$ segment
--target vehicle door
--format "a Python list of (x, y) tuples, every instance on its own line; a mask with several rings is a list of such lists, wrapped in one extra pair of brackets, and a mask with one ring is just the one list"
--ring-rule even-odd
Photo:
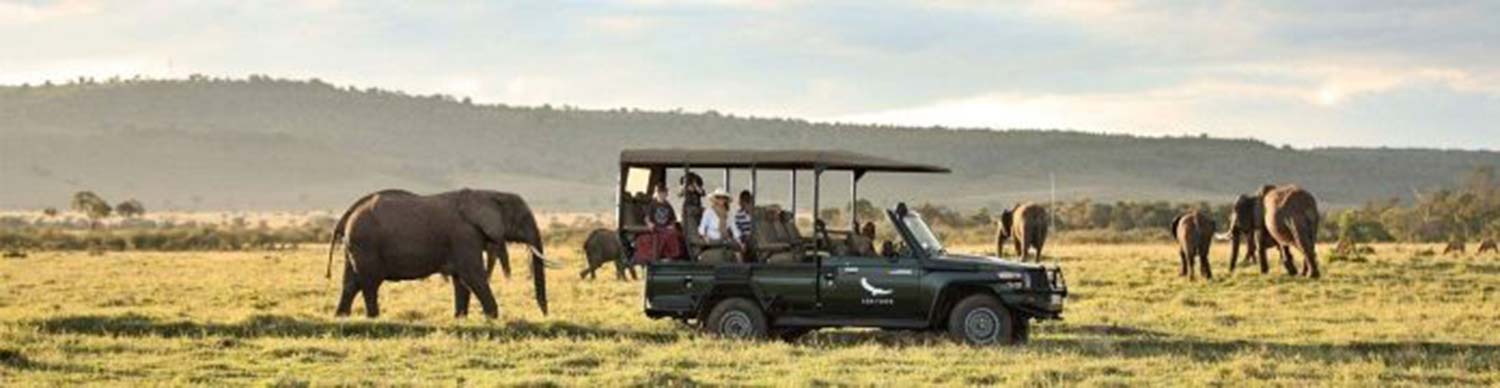
[(898, 319), (923, 319), (921, 312), (925, 310), (921, 305), (924, 301), (920, 282), (923, 274), (920, 259), (914, 252), (900, 252), (892, 257), (874, 256), (833, 256), (826, 260), (822, 270), (823, 280), (824, 309), (828, 315), (867, 318)]
[(825, 261), (823, 295), (825, 299), (824, 307), (827, 314), (838, 316), (898, 319), (918, 318), (919, 304), (923, 302), (920, 289), (921, 269), (915, 257), (885, 258), (881, 257), (837, 256)]

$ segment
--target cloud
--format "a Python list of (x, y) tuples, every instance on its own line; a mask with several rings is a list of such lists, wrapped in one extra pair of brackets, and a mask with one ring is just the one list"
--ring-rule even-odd
[[(0, 3), (0, 44), (12, 54), (0, 57), (0, 84), (142, 75), (181, 77), (191, 73), (231, 76), (317, 77), (337, 83), (473, 97), (482, 102), (722, 111), (740, 114), (919, 125), (1062, 128), (1153, 134), (1200, 133), (1308, 144), (1448, 145), (1461, 138), (1471, 147), (1500, 147), (1491, 135), (1500, 89), (1500, 3), (1393, 2), (1313, 3), (1294, 1), (1194, 3), (1146, 0), (1013, 3), (951, 0), (930, 2), (803, 1), (631, 1), (584, 3), (271, 1), (253, 2), (146, 0), (130, 3), (77, 1)], [(1441, 123), (1452, 137), (1402, 137), (1406, 133), (1430, 129), (1422, 122)]]

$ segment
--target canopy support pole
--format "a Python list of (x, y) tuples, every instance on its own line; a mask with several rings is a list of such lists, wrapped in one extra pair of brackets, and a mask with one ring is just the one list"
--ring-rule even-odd
[(758, 196), (758, 181), (757, 170), (753, 165), (750, 170), (750, 191), (752, 195)]
[(859, 229), (858, 216), (857, 212), (858, 188), (858, 182), (862, 175), (862, 171), (851, 171), (850, 186), (850, 192), (851, 196), (850, 205), (850, 213), (849, 217), (850, 223), (850, 231), (856, 233), (857, 233)]
[(790, 209), (794, 219), (796, 214), (797, 206), (797, 170), (789, 170), (789, 195)]
[(814, 222), (821, 221), (820, 209), (819, 210), (821, 189), (821, 180), (822, 168), (814, 169), (814, 185), (813, 189), (814, 191), (812, 213)]

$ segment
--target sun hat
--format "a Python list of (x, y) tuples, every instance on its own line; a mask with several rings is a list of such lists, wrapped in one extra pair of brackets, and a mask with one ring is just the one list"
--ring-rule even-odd
[(728, 193), (721, 187), (719, 188), (715, 188), (709, 196), (716, 199), (721, 198), (727, 200), (731, 199)]

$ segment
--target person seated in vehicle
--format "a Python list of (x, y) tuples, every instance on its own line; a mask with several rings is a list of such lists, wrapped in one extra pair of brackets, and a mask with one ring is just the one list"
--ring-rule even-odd
[(711, 200), (711, 206), (704, 214), (697, 231), (703, 242), (703, 246), (698, 258), (700, 262), (717, 263), (727, 263), (736, 261), (736, 253), (742, 250), (740, 243), (740, 231), (734, 227), (729, 205), (730, 199), (728, 194), (722, 189), (716, 189), (708, 196)]
[(683, 256), (681, 244), (682, 236), (678, 226), (676, 212), (668, 201), (669, 192), (665, 183), (656, 187), (654, 199), (646, 206), (644, 220), (650, 232), (636, 235), (636, 263), (644, 263), (662, 259), (675, 259)]
[(738, 208), (733, 217), (733, 223), (735, 228), (738, 233), (736, 238), (740, 246), (740, 254), (743, 262), (752, 262), (756, 261), (756, 253), (754, 249), (754, 241), (752, 237), (753, 225), (753, 214), (755, 207), (755, 201), (753, 193), (748, 190), (742, 190), (738, 196)]
[(850, 236), (847, 242), (849, 254), (859, 256), (870, 257), (875, 256), (876, 252), (874, 245), (875, 237), (875, 223), (866, 221), (858, 232)]

